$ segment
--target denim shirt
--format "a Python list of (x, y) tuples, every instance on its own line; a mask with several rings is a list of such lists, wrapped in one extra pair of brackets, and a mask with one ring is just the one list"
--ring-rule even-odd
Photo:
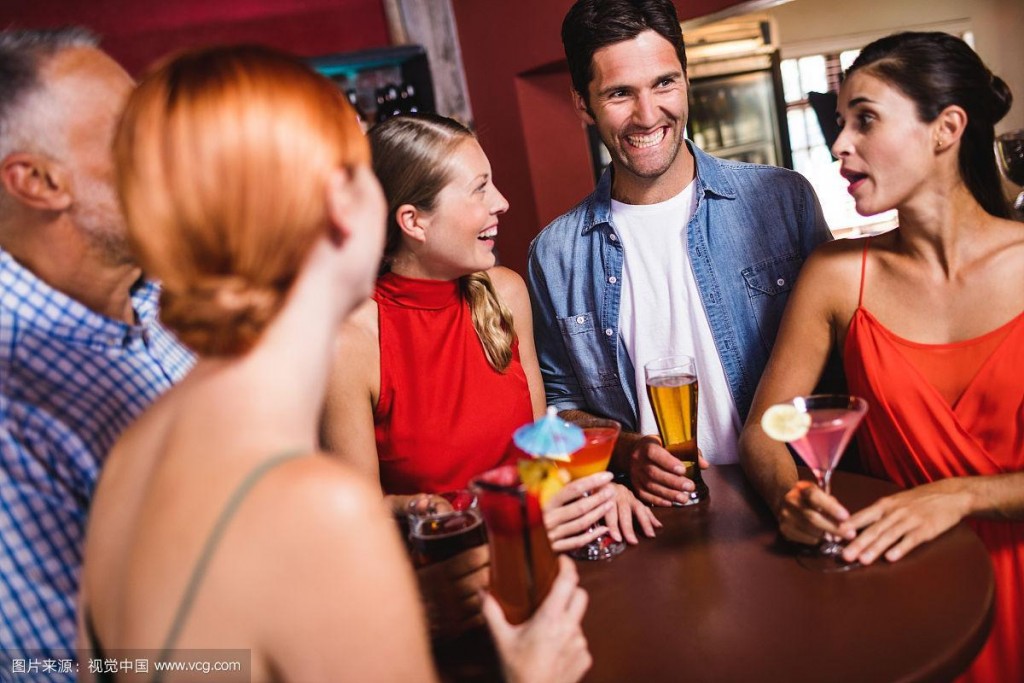
[[(708, 155), (687, 140), (696, 162), (696, 210), (686, 229), (688, 255), (720, 359), (741, 420), (746, 420), (756, 386), (767, 362), (788, 297), (803, 261), (817, 245), (832, 238), (811, 185), (800, 175), (784, 168), (727, 161)], [(534, 240), (529, 249), (528, 280), (533, 306), (536, 344), (548, 403), (561, 410), (579, 409), (621, 421), (625, 430), (637, 431), (637, 393), (632, 362), (620, 337), (618, 321), (622, 283), (623, 249), (611, 220), (611, 168), (601, 178), (595, 191), (570, 211), (553, 221)]]

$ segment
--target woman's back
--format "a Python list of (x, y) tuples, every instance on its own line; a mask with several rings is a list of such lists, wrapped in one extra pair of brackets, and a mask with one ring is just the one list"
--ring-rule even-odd
[[(419, 625), (417, 604), (393, 597), (412, 595), (414, 590), (398, 539), (379, 498), (340, 464), (314, 455), (301, 437), (286, 447), (288, 428), (266, 413), (270, 400), (224, 410), (225, 399), (246, 383), (207, 377), (191, 377), (169, 393), (123, 436), (113, 451), (97, 492), (90, 525), (82, 605), (99, 642), (82, 644), (104, 650), (143, 649), (155, 654), (164, 648), (228, 650), (221, 659), (251, 656), (251, 679), (331, 680), (331, 667), (343, 661), (347, 671), (363, 670), (366, 677), (393, 676), (413, 681), (428, 675), (406, 664), (428, 657), (425, 638), (401, 624)], [(209, 550), (208, 564), (200, 567), (204, 548), (233, 494), (254, 471), (258, 475), (225, 524), (221, 538)], [(385, 640), (361, 627), (363, 616), (393, 611), (394, 629)], [(180, 615), (190, 580), (196, 589), (188, 612)], [(409, 650), (401, 659), (388, 654), (398, 638)], [(372, 582), (362, 568), (367, 556), (374, 557)], [(175, 618), (183, 619), (175, 641), (168, 643)]]

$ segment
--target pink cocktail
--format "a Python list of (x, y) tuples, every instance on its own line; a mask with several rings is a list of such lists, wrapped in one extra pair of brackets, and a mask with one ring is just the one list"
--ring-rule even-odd
[[(867, 411), (867, 403), (861, 398), (843, 395), (814, 395), (794, 398), (790, 404), (811, 417), (811, 423), (805, 435), (789, 442), (798, 455), (814, 473), (819, 486), (826, 494), (830, 494), (830, 481), (832, 473), (854, 433)], [(837, 561), (819, 568), (826, 570), (836, 570), (850, 567), (838, 562), (844, 545), (831, 536), (827, 535), (818, 548), (818, 554)]]

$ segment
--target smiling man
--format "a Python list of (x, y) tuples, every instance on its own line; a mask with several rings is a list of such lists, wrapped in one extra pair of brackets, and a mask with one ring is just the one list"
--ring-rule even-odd
[(569, 10), (561, 30), (571, 76), (573, 105), (582, 122), (595, 126), (613, 161), (593, 193), (546, 228), (531, 245), (528, 279), (533, 299), (537, 345), (548, 401), (571, 419), (592, 413), (621, 421), (624, 428), (612, 466), (630, 477), (642, 500), (659, 505), (688, 502), (693, 487), (679, 460), (661, 447), (643, 376), (644, 363), (660, 357), (681, 354), (695, 356), (699, 385), (698, 445), (711, 464), (737, 463), (736, 440), (775, 337), (788, 294), (806, 256), (830, 235), (812, 188), (801, 176), (785, 169), (727, 161), (707, 155), (684, 137), (688, 114), (686, 60), (681, 30), (671, 0), (580, 0)]

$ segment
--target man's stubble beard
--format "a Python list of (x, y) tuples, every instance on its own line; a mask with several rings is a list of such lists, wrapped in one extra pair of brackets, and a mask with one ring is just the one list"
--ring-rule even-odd
[(72, 209), (71, 216), (76, 225), (83, 233), (91, 247), (100, 255), (106, 264), (114, 267), (135, 265), (135, 259), (128, 241), (126, 223), (113, 188), (104, 183), (91, 181), (84, 188)]

